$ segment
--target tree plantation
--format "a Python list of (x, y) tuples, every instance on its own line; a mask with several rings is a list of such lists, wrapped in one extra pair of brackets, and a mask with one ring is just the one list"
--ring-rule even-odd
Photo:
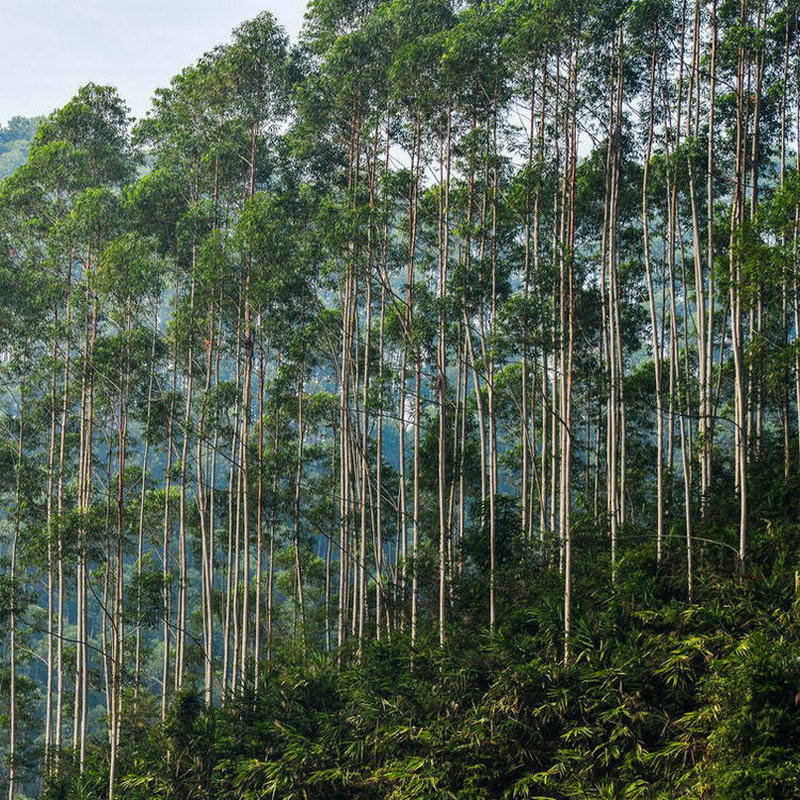
[(286, 800), (798, 798), (800, 786), (800, 2), (794, 0), (311, 0), (298, 43), (265, 11), (155, 93), (149, 114), (135, 122), (114, 88), (91, 83), (37, 125), (26, 162), (0, 183), (0, 688), (2, 791), (13, 798)]

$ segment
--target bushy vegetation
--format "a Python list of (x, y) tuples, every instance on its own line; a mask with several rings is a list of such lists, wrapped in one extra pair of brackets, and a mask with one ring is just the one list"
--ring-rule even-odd
[[(131, 705), (123, 726), (118, 796), (133, 800), (215, 798), (298, 800), (480, 798), (719, 798), (723, 800), (788, 800), (800, 794), (800, 599), (794, 583), (800, 533), (796, 524), (784, 522), (761, 527), (753, 540), (759, 554), (741, 580), (706, 565), (694, 604), (686, 603), (681, 553), (674, 551), (657, 567), (651, 546), (630, 546), (619, 562), (619, 582), (612, 588), (608, 562), (601, 557), (601, 539), (588, 532), (582, 539), (575, 586), (579, 597), (573, 661), (566, 669), (558, 656), (561, 631), (559, 584), (544, 568), (515, 572), (513, 598), (494, 639), (473, 622), (476, 609), (457, 603), (453, 613), (463, 622), (453, 626), (444, 649), (428, 634), (412, 649), (406, 633), (368, 644), (359, 660), (353, 652), (305, 657), (289, 652), (278, 654), (267, 666), (259, 685), (229, 698), (219, 707), (207, 708), (200, 688), (190, 683), (176, 697), (163, 724), (154, 705)], [(99, 738), (92, 745), (88, 768), (81, 781), (68, 768), (51, 782), (44, 797), (102, 797), (107, 785), (107, 745)]]

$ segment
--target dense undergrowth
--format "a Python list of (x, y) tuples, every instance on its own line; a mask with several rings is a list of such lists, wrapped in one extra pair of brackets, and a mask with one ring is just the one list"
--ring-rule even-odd
[[(614, 584), (602, 557), (603, 539), (589, 528), (579, 535), (578, 604), (570, 665), (561, 664), (560, 580), (556, 569), (507, 563), (504, 577), (501, 625), (493, 640), (481, 631), (476, 579), (466, 574), (458, 592), (447, 647), (423, 640), (412, 652), (407, 634), (368, 645), (359, 661), (356, 651), (314, 656), (288, 651), (274, 658), (259, 687), (207, 710), (201, 690), (190, 686), (179, 694), (162, 724), (156, 707), (143, 700), (125, 720), (119, 766), (119, 796), (130, 800), (215, 798), (301, 800), (452, 798), (716, 798), (738, 800), (800, 797), (800, 603), (796, 589), (798, 527), (765, 519), (753, 533), (752, 558), (745, 575), (733, 578), (726, 549), (707, 531), (695, 603), (686, 603), (681, 550), (674, 546), (657, 565), (640, 532), (628, 531), (630, 545), (617, 567)], [(46, 798), (101, 798), (107, 786), (108, 748), (98, 739), (90, 751), (88, 768), (80, 781), (66, 762), (45, 791)]]

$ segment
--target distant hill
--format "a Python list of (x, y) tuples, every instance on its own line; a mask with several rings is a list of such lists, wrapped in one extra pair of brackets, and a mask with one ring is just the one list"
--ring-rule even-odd
[(31, 118), (16, 116), (11, 119), (5, 127), (0, 126), (0, 179), (9, 175), (26, 161), (30, 143), (42, 118), (41, 117)]

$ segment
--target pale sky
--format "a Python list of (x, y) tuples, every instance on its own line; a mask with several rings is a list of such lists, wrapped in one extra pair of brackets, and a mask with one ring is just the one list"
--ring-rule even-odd
[(216, 45), (227, 41), (233, 28), (264, 10), (270, 10), (294, 40), (300, 30), (306, 0), (0, 0), (0, 126), (16, 115), (27, 116), (46, 114), (67, 102), (79, 87), (89, 82), (114, 85), (137, 117), (144, 116), (155, 88), (168, 85), (171, 77)]

